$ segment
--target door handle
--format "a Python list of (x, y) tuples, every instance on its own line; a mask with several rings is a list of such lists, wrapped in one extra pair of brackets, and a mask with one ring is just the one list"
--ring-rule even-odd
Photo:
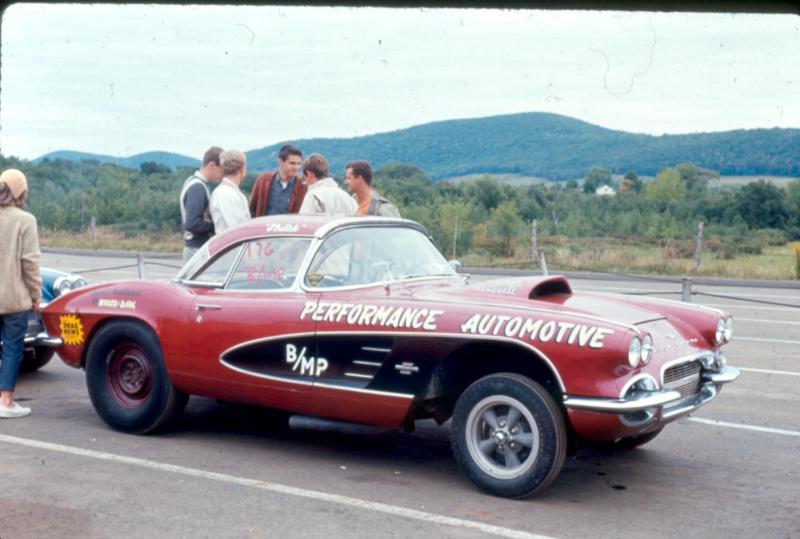
[(223, 306), (211, 304), (196, 304), (195, 306), (195, 310), (198, 311), (217, 310), (221, 310)]

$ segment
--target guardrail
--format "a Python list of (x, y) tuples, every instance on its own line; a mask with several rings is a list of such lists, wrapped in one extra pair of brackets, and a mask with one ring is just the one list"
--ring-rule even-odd
[[(780, 281), (714, 278), (704, 277), (637, 275), (617, 272), (556, 271), (555, 273), (573, 279), (615, 281), (633, 281), (656, 282), (678, 286), (669, 289), (644, 292), (625, 292), (631, 295), (680, 295), (682, 301), (691, 303), (693, 296), (702, 296), (800, 309), (800, 304), (760, 300), (738, 296), (716, 294), (695, 290), (694, 285), (786, 289), (800, 290), (800, 281)], [(135, 258), (135, 263), (75, 271), (75, 273), (86, 274), (114, 270), (136, 268), (138, 278), (145, 278), (145, 267), (149, 265), (178, 269), (182, 268), (181, 255), (148, 252), (102, 251), (79, 249), (43, 248), (43, 252), (56, 254), (81, 255), (96, 257)], [(495, 265), (476, 267), (461, 267), (458, 272), (478, 275), (513, 276), (547, 275), (554, 272), (547, 269), (545, 261), (536, 261), (541, 263), (542, 269), (514, 269)], [(517, 265), (524, 264), (529, 267), (533, 265), (533, 261), (524, 261), (506, 265)], [(175, 265), (157, 260), (176, 260)]]

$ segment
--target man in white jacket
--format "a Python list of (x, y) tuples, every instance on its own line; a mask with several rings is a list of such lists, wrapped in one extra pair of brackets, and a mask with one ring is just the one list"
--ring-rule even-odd
[(209, 208), (214, 224), (215, 230), (217, 234), (231, 227), (246, 221), (251, 218), (247, 199), (239, 187), (247, 172), (246, 156), (241, 152), (234, 149), (220, 153), (220, 164), (224, 175), (219, 185), (213, 192), (210, 199)]
[(303, 164), (303, 180), (308, 189), (298, 214), (354, 215), (356, 211), (357, 206), (353, 198), (344, 191), (329, 174), (328, 162), (321, 154), (315, 153), (307, 157)]

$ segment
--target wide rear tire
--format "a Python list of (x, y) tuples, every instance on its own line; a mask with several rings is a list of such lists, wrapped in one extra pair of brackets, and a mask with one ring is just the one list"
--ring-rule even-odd
[(176, 390), (170, 379), (164, 363), (162, 352), (155, 334), (142, 323), (124, 320), (112, 322), (102, 327), (93, 338), (87, 351), (86, 368), (86, 383), (92, 403), (99, 416), (112, 428), (126, 432), (142, 434), (158, 430), (182, 412), (188, 399), (187, 395)]
[(541, 385), (525, 377), (510, 373), (491, 375), (476, 381), (463, 392), (456, 404), (452, 419), (451, 442), (455, 458), (466, 475), (480, 488), (497, 496), (519, 498), (531, 495), (545, 488), (557, 477), (564, 463), (567, 446), (567, 438), (563, 415), (553, 399)]

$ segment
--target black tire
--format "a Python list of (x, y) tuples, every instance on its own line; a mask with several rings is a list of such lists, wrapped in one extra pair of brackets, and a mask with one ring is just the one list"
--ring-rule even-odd
[(466, 475), (480, 488), (497, 496), (519, 498), (531, 495), (545, 488), (557, 477), (564, 463), (567, 447), (567, 437), (563, 414), (553, 399), (541, 385), (525, 377), (511, 373), (502, 373), (484, 377), (467, 388), (457, 401), (452, 418), (451, 443), (455, 458)]
[(609, 446), (615, 449), (628, 450), (632, 450), (649, 442), (661, 433), (663, 429), (663, 427), (658, 430), (632, 437), (623, 438), (613, 442)]
[(112, 322), (102, 327), (93, 338), (87, 351), (86, 368), (86, 383), (92, 403), (99, 416), (112, 428), (126, 432), (142, 434), (157, 430), (182, 413), (189, 396), (176, 390), (169, 377), (157, 338), (151, 330), (141, 323), (126, 320)]
[(24, 373), (33, 372), (41, 368), (49, 362), (55, 354), (55, 350), (46, 346), (38, 346), (31, 349), (26, 349), (20, 367), (20, 372)]

